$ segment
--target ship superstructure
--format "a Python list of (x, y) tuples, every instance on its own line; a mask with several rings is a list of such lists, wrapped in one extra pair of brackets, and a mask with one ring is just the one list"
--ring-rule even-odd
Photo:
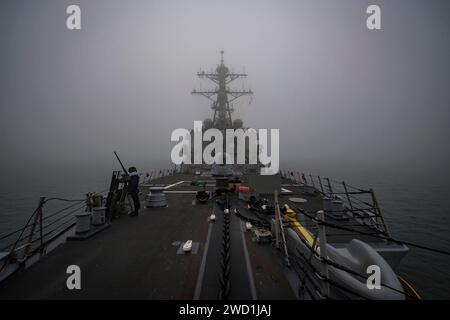
[(214, 112), (211, 122), (208, 119), (206, 127), (213, 127), (222, 130), (235, 127), (242, 127), (242, 121), (237, 120), (234, 123), (231, 115), (234, 110), (231, 103), (243, 96), (253, 95), (252, 90), (237, 90), (229, 88), (229, 84), (235, 80), (240, 78), (244, 78), (248, 76), (246, 73), (236, 73), (230, 72), (229, 68), (225, 65), (223, 56), (224, 52), (222, 49), (220, 62), (214, 73), (207, 73), (203, 71), (197, 73), (198, 77), (211, 80), (216, 86), (215, 90), (193, 90), (192, 94), (197, 95), (201, 95), (210, 100), (212, 104), (211, 107)]

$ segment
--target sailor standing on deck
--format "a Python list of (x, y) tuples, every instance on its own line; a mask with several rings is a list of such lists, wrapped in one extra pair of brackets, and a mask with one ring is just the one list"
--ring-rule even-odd
[(128, 170), (130, 179), (128, 185), (128, 194), (132, 196), (133, 202), (134, 211), (129, 215), (131, 216), (137, 216), (140, 208), (139, 191), (138, 187), (139, 183), (139, 175), (136, 168), (131, 166)]

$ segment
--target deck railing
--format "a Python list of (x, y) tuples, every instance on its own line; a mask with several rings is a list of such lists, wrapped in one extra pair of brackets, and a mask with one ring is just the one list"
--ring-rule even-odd
[[(368, 281), (368, 276), (354, 271), (330, 259), (323, 251), (326, 246), (326, 240), (319, 245), (321, 251), (317, 250), (317, 239), (326, 238), (326, 226), (339, 228), (339, 226), (332, 223), (327, 223), (324, 210), (312, 213), (294, 206), (295, 210), (302, 213), (309, 220), (308, 227), (313, 231), (314, 241), (312, 245), (301, 237), (298, 237), (309, 250), (308, 252), (303, 252), (297, 248), (295, 252), (291, 252), (289, 256), (294, 271), (298, 273), (300, 284), (299, 293), (310, 299), (331, 299), (330, 290), (340, 290), (347, 296), (359, 299), (368, 299), (367, 297), (333, 280), (328, 274), (328, 268), (333, 268), (341, 270), (353, 276), (361, 281)], [(345, 212), (350, 214), (361, 223), (370, 225), (377, 228), (380, 232), (377, 237), (398, 243), (403, 243), (424, 249), (436, 251), (437, 249), (428, 248), (417, 244), (404, 242), (391, 238), (389, 235), (373, 189), (366, 190), (327, 178), (291, 171), (282, 171), (281, 176), (294, 184), (311, 187), (314, 191), (327, 198), (338, 199), (344, 202)], [(406, 299), (420, 299), (419, 295), (414, 291), (403, 290), (381, 283), (382, 287), (404, 295)], [(440, 250), (440, 253), (449, 254)], [(352, 231), (351, 227), (346, 230)], [(291, 227), (286, 224), (286, 228)]]
[[(70, 229), (75, 225), (76, 219), (75, 214), (91, 210), (92, 206), (93, 196), (97, 193), (88, 193), (84, 199), (74, 199), (52, 198), (41, 197), (37, 206), (33, 213), (29, 217), (24, 226), (13, 231), (0, 235), (0, 252), (5, 260), (15, 259), (20, 261), (24, 261), (29, 257), (38, 252), (44, 253), (45, 247), (53, 240)], [(149, 182), (162, 177), (170, 176), (179, 171), (175, 166), (171, 168), (159, 169), (150, 172), (147, 181)], [(105, 194), (105, 190), (96, 194)], [(71, 203), (64, 207), (64, 203)], [(143, 178), (140, 182), (145, 182)], [(0, 268), (3, 269), (2, 262)]]
[(293, 171), (279, 171), (282, 177), (289, 180), (293, 183), (310, 187), (324, 197), (341, 200), (344, 205), (344, 211), (351, 214), (354, 219), (363, 224), (372, 226), (376, 228), (385, 235), (390, 235), (375, 193), (373, 189), (363, 189), (348, 184), (344, 181), (338, 181), (325, 177)]
[[(44, 254), (46, 246), (54, 239), (71, 229), (75, 224), (75, 215), (88, 209), (89, 207), (89, 195), (84, 199), (74, 199), (52, 198), (41, 197), (37, 206), (33, 213), (31, 214), (23, 227), (8, 233), (0, 235), (0, 253), (4, 253), (0, 266), (0, 273), (10, 261), (23, 262), (36, 253)], [(64, 207), (62, 203), (71, 203)]]
[(174, 167), (169, 167), (171, 168), (160, 169), (156, 169), (146, 173), (147, 174), (142, 175), (141, 185), (142, 184), (146, 184), (156, 179), (168, 176), (172, 176), (175, 172), (176, 173), (180, 172), (180, 168)]

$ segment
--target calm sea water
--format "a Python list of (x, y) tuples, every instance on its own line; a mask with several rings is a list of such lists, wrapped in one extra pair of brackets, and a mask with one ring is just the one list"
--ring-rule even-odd
[[(436, 175), (431, 177), (427, 174), (406, 173), (395, 170), (332, 170), (328, 169), (318, 172), (324, 176), (329, 176), (339, 181), (344, 180), (348, 183), (357, 186), (374, 188), (376, 192), (392, 235), (396, 238), (450, 251), (450, 186), (446, 183), (447, 177)], [(85, 192), (105, 190), (109, 186), (110, 172), (94, 170), (90, 171), (81, 170), (77, 172), (71, 171), (59, 171), (43, 174), (32, 174), (13, 179), (4, 179), (0, 186), (0, 235), (22, 227), (37, 205), (40, 196), (50, 197), (55, 196), (77, 199), (83, 199)], [(398, 271), (405, 278), (419, 291), (423, 298), (430, 299), (450, 299), (450, 257), (410, 247), (410, 253), (403, 261)], [(46, 206), (47, 214), (57, 209), (57, 204)]]
[[(344, 179), (353, 185), (373, 188), (375, 191), (391, 234), (395, 238), (444, 250), (450, 252), (450, 188), (448, 175), (421, 173), (396, 170), (367, 170), (360, 172), (351, 171), (338, 178)], [(426, 299), (450, 299), (450, 256), (444, 255), (410, 247), (410, 251), (400, 265), (398, 272), (414, 286), (422, 297)]]

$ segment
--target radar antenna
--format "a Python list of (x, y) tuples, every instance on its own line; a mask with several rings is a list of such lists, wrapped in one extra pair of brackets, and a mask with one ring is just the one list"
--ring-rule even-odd
[(220, 65), (218, 65), (215, 72), (207, 73), (203, 71), (196, 73), (200, 79), (206, 78), (212, 81), (218, 86), (213, 90), (199, 91), (194, 89), (192, 92), (193, 95), (201, 95), (212, 101), (212, 109), (214, 110), (213, 123), (213, 127), (221, 130), (223, 129), (232, 128), (233, 124), (231, 114), (234, 110), (232, 106), (230, 108), (230, 103), (243, 96), (248, 95), (253, 95), (252, 90), (232, 90), (226, 85), (239, 78), (243, 78), (247, 77), (247, 73), (231, 73), (224, 63), (224, 50), (220, 51), (221, 56)]

